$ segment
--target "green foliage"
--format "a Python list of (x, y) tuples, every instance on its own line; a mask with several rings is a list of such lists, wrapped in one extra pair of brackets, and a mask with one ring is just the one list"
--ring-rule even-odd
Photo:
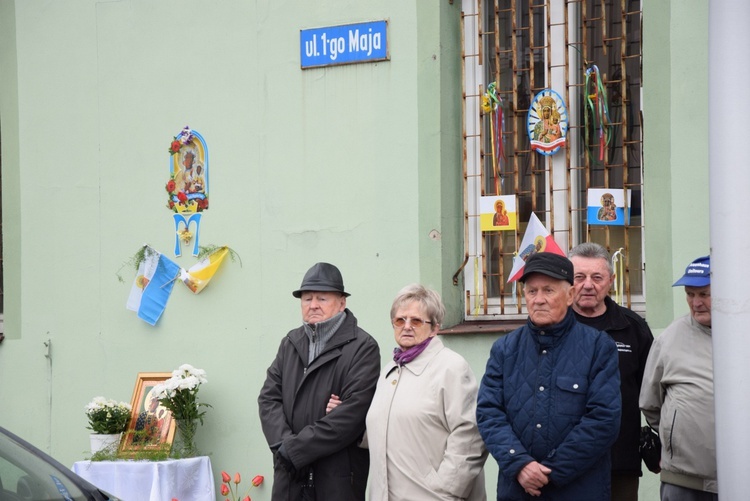
[(226, 248), (232, 262), (238, 260), (241, 266), (243, 265), (239, 256), (231, 247), (225, 246), (208, 245), (206, 246), (199, 246), (198, 260), (201, 260), (222, 249), (222, 248)]
[(138, 271), (140, 264), (150, 256), (157, 252), (148, 245), (143, 245), (131, 258), (124, 262), (116, 274), (117, 278), (120, 283), (125, 283), (125, 281), (120, 273), (124, 267), (131, 267)]
[(211, 405), (197, 402), (198, 385), (194, 388), (190, 389), (179, 389), (167, 392), (167, 396), (159, 400), (160, 404), (171, 411), (175, 419), (192, 421), (193, 420), (199, 420), (202, 426), (206, 410), (200, 410), (201, 407), (212, 407)]
[(130, 431), (125, 434), (126, 437), (133, 436), (133, 440), (123, 440), (128, 446), (128, 450), (120, 450), (118, 444), (101, 450), (93, 454), (89, 460), (93, 461), (139, 460), (152, 461), (162, 461), (168, 459), (170, 455), (171, 445), (167, 443), (161, 444), (155, 444), (149, 443), (150, 436), (148, 431)]

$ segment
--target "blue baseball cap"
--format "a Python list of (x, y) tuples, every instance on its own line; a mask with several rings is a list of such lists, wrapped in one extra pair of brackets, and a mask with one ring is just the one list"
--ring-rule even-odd
[(704, 256), (696, 259), (688, 265), (683, 276), (672, 285), (674, 286), (684, 286), (701, 287), (710, 285), (710, 256)]

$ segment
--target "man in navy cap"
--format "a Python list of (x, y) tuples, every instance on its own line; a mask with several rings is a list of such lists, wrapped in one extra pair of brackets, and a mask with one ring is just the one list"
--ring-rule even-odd
[(693, 261), (686, 269), (684, 275), (672, 286), (684, 286), (690, 313), (675, 320), (655, 339), (646, 364), (639, 403), (650, 426), (659, 432), (662, 444), (661, 467), (661, 501), (718, 501), (713, 382), (711, 312), (710, 256), (704, 256)]
[[(339, 269), (328, 263), (317, 263), (305, 274), (300, 288), (292, 292), (293, 296), (300, 299), (303, 325), (289, 332), (283, 339), (276, 357), (269, 369), (258, 399), (262, 429), (275, 459), (272, 497), (274, 501), (307, 499), (353, 501), (364, 501), (369, 465), (368, 450), (359, 447), (365, 428), (365, 420), (375, 389), (380, 369), (380, 354), (376, 341), (357, 324), (357, 320), (346, 306), (347, 293)], [(327, 409), (330, 400), (336, 401), (335, 410)]]
[(609, 335), (578, 322), (571, 307), (574, 297), (574, 266), (566, 257), (550, 253), (537, 253), (528, 258), (521, 277), (528, 315), (526, 325), (497, 340), (493, 345), (478, 394), (477, 415), (478, 428), (488, 450), (497, 461), (500, 469), (497, 491), (497, 501), (526, 500), (536, 497), (547, 500), (604, 501), (610, 498), (610, 448), (618, 436), (621, 410), (617, 347)]

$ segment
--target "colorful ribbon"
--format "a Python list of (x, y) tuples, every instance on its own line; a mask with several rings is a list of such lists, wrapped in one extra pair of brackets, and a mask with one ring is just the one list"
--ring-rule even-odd
[(482, 111), (486, 114), (490, 114), (490, 128), (493, 168), (496, 190), (496, 194), (500, 194), (499, 177), (498, 165), (501, 159), (505, 161), (505, 155), (503, 145), (503, 137), (504, 123), (502, 98), (498, 96), (496, 82), (493, 82), (488, 85), (487, 90), (482, 99)]
[[(610, 121), (607, 99), (606, 89), (601, 79), (601, 75), (597, 66), (592, 64), (585, 72), (585, 84), (586, 106), (588, 110), (585, 114), (585, 137), (587, 152), (590, 152), (590, 137), (594, 132), (598, 136), (599, 154), (599, 162), (603, 161), (606, 149), (611, 139), (611, 133), (609, 125)], [(589, 111), (590, 111), (593, 122), (593, 130), (589, 130)]]

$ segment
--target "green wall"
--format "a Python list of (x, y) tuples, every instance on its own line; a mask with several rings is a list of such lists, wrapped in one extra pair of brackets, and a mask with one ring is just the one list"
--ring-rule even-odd
[[(463, 254), (460, 47), (460, 4), (434, 0), (417, 3), (371, 2), (353, 7), (347, 2), (301, 2), (99, 1), (60, 2), (0, 0), (0, 127), (2, 151), (6, 339), (0, 347), (0, 422), (69, 465), (87, 455), (88, 442), (84, 406), (96, 395), (129, 401), (138, 371), (170, 371), (185, 362), (207, 370), (209, 382), (201, 391), (201, 399), (212, 405), (197, 442), (216, 468), (272, 477), (272, 462), (258, 424), (256, 397), (283, 334), (300, 323), (299, 303), (291, 295), (309, 266), (322, 259), (339, 265), (351, 295), (349, 306), (379, 342), (385, 359), (393, 344), (388, 312), (395, 293), (407, 283), (423, 282), (441, 291), (449, 303), (449, 322), (461, 321), (460, 289), (451, 282)], [(163, 187), (169, 176), (169, 143), (185, 124), (199, 132), (208, 142), (211, 208), (203, 215), (200, 243), (231, 246), (242, 261), (225, 263), (209, 287), (197, 296), (178, 283), (161, 320), (152, 328), (124, 308), (135, 271), (121, 266), (146, 242), (187, 268), (197, 261), (186, 251), (174, 258), (174, 227)], [(391, 61), (306, 70), (299, 69), (299, 29), (387, 19)], [(257, 499), (269, 498), (268, 488)]]
[[(442, 291), (448, 311), (446, 325), (460, 322), (463, 312), (462, 287), (451, 284), (463, 256), (460, 1), (424, 0), (417, 2), (275, 2), (142, 0), (57, 2), (0, 0), (0, 144), (2, 160), (5, 321), (6, 339), (0, 347), (0, 422), (69, 465), (85, 456), (89, 444), (83, 407), (95, 395), (129, 401), (138, 371), (169, 371), (186, 361), (209, 372), (201, 398), (213, 406), (197, 441), (216, 468), (271, 476), (271, 458), (259, 428), (256, 396), (282, 335), (300, 323), (298, 304), (291, 296), (310, 264), (324, 259), (340, 266), (351, 297), (348, 305), (379, 342), (384, 361), (394, 345), (387, 315), (393, 295), (406, 283), (421, 282)], [(708, 192), (695, 186), (707, 186), (707, 5), (697, 0), (673, 2), (644, 2), (645, 229), (648, 321), (657, 333), (686, 308), (681, 293), (669, 287), (691, 259), (708, 251)], [(197, 297), (178, 283), (160, 322), (152, 328), (124, 308), (134, 271), (121, 266), (146, 242), (187, 268), (196, 261), (185, 248), (180, 259), (172, 256), (174, 229), (163, 187), (169, 175), (168, 143), (187, 124), (206, 138), (210, 154), (210, 210), (204, 213), (200, 243), (232, 246), (243, 262), (226, 262), (210, 286)], [(299, 68), (299, 29), (388, 19), (391, 61), (307, 70)], [(464, 355), (480, 378), (495, 334), (446, 336), (446, 344)], [(641, 499), (658, 499), (658, 477), (645, 473)], [(488, 492), (493, 493), (498, 469), (491, 459), (486, 469)], [(253, 497), (269, 499), (269, 488)]]
[(688, 313), (682, 290), (672, 290), (671, 285), (693, 259), (709, 253), (708, 168), (708, 3), (698, 0), (674, 2), (661, 0), (654, 2), (644, 2), (644, 55), (643, 59), (644, 87), (643, 92), (645, 133), (644, 162), (645, 222), (647, 318), (653, 330), (661, 331), (677, 316)]

